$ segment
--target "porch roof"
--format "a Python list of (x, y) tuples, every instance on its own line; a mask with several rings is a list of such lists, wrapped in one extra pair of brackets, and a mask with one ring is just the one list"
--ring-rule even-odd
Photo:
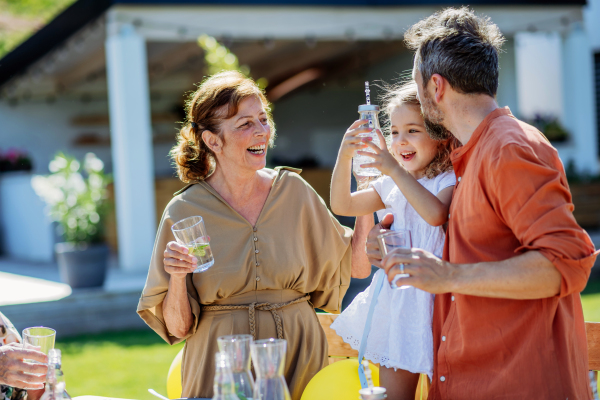
[[(175, 0), (171, 1), (163, 0), (78, 0), (60, 14), (49, 23), (0, 60), (0, 87), (14, 77), (24, 72), (27, 68), (59, 46), (86, 25), (100, 18), (110, 8), (115, 5), (134, 6), (188, 6), (192, 5), (215, 6), (231, 5), (248, 6), (300, 6), (323, 7), (341, 6), (346, 7), (389, 7), (448, 6), (457, 5), (456, 1), (432, 0)], [(468, 3), (472, 6), (538, 6), (542, 7), (555, 6), (582, 6), (586, 5), (586, 0), (473, 0)]]

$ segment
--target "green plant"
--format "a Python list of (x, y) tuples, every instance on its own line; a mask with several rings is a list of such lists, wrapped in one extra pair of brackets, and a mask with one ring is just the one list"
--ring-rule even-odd
[(47, 176), (33, 176), (32, 185), (37, 194), (48, 204), (48, 212), (52, 220), (58, 222), (59, 233), (66, 242), (77, 244), (96, 243), (103, 241), (103, 219), (108, 211), (107, 194), (107, 186), (111, 181), (111, 177), (105, 174), (103, 162), (92, 153), (87, 153), (83, 161), (83, 165), (73, 157), (58, 153), (49, 165), (51, 174)]
[[(203, 50), (205, 54), (205, 60), (208, 74), (211, 75), (218, 73), (225, 70), (237, 70), (246, 76), (250, 76), (250, 68), (246, 65), (239, 65), (239, 61), (237, 56), (232, 51), (222, 44), (219, 43), (214, 37), (204, 34), (198, 38), (198, 44)], [(263, 77), (256, 80), (257, 85), (262, 89), (266, 88), (269, 82)]]

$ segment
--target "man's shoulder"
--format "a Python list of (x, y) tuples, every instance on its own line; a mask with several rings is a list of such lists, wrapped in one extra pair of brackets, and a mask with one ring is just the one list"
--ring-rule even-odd
[(508, 153), (513, 152), (515, 148), (535, 154), (538, 157), (552, 163), (558, 159), (558, 153), (550, 143), (543, 133), (533, 126), (516, 118), (511, 115), (506, 115), (494, 119), (490, 124), (488, 134), (482, 149), (490, 155), (490, 160), (496, 159)]

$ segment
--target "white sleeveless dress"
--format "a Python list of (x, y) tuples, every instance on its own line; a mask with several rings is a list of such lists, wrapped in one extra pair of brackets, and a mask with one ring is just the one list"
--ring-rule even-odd
[[(388, 368), (401, 369), (416, 373), (426, 373), (431, 380), (433, 369), (433, 344), (432, 331), (433, 295), (412, 287), (405, 289), (393, 289), (385, 278), (375, 309), (365, 354), (365, 358)], [(380, 220), (388, 213), (394, 213), (393, 230), (406, 229), (411, 231), (412, 247), (426, 250), (440, 257), (443, 252), (445, 236), (442, 227), (434, 227), (425, 222), (408, 202), (405, 197), (390, 177), (384, 176), (370, 183), (380, 196), (387, 209), (376, 212)], [(384, 274), (384, 270), (378, 270), (374, 276), (371, 285), (363, 292), (357, 295), (350, 305), (337, 318), (331, 326), (339, 336), (355, 350), (359, 350), (362, 336), (370, 304), (373, 298), (374, 284), (377, 280), (378, 274)], [(431, 179), (425, 178), (419, 179), (419, 183), (435, 195), (445, 188), (455, 185), (456, 181), (453, 170)]]

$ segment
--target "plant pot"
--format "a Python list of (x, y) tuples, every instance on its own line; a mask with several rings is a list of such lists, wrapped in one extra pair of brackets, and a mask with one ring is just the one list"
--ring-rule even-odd
[(76, 245), (69, 243), (56, 243), (55, 250), (60, 274), (62, 281), (68, 284), (73, 288), (83, 288), (102, 287), (105, 280), (108, 265), (109, 249), (106, 244)]

